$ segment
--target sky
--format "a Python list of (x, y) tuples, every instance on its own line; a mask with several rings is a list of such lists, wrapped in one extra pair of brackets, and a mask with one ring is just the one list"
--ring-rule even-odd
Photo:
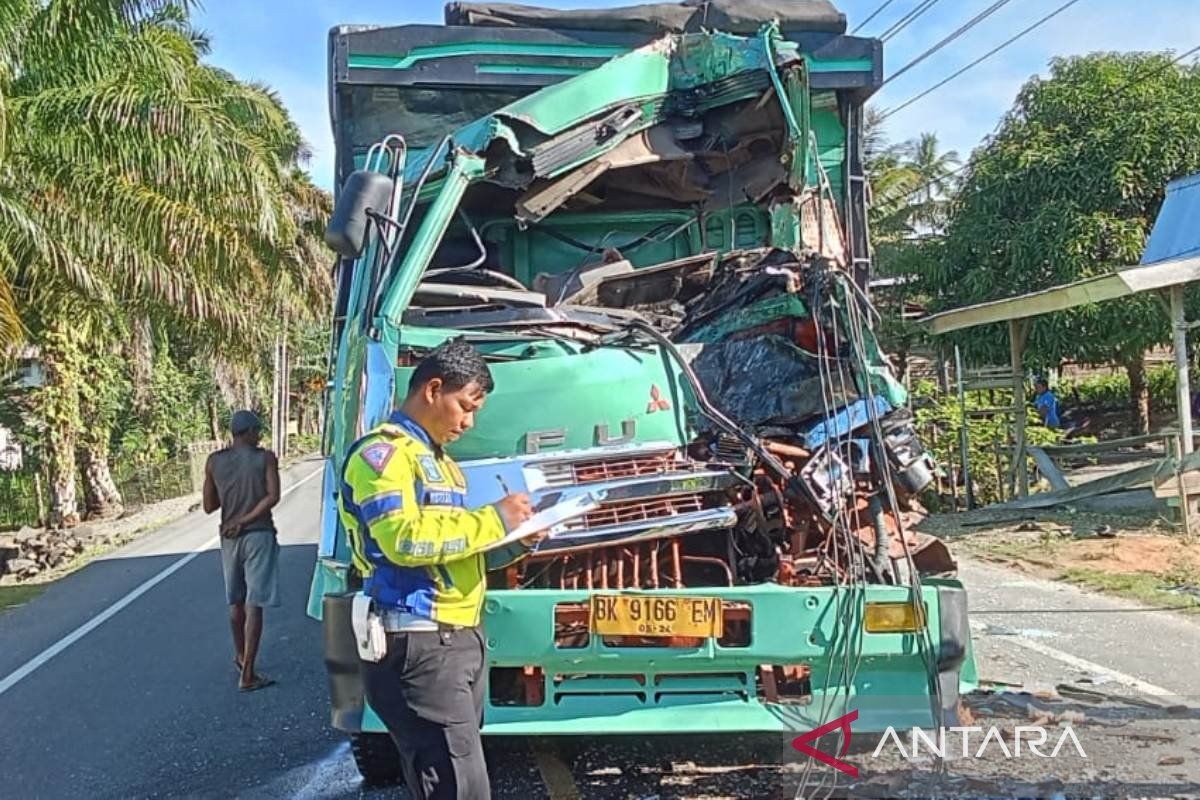
[[(1200, 44), (1200, 13), (1194, 0), (1081, 0), (1065, 12), (948, 85), (887, 119), (887, 135), (898, 142), (925, 132), (935, 132), (943, 148), (956, 150), (963, 159), (994, 129), (1024, 83), (1035, 74), (1046, 74), (1051, 58), (1100, 51), (1174, 50), (1178, 54)], [(326, 49), (328, 29), (339, 24), (393, 25), (442, 22), (441, 0), (358, 0), (354, 3), (331, 0), (205, 0), (194, 21), (212, 37), (213, 49), (209, 61), (245, 79), (266, 82), (280, 94), (315, 152), (308, 168), (318, 186), (332, 187), (333, 148), (327, 109)], [(1061, 0), (1010, 0), (1003, 8), (945, 48), (882, 89), (871, 101), (885, 109), (901, 104), (1058, 7)], [(994, 0), (939, 0), (930, 10), (884, 45), (884, 73), (888, 76), (990, 4)], [(857, 35), (878, 35), (917, 4), (919, 0), (892, 0), (891, 4)], [(834, 0), (853, 29), (884, 0)], [(527, 0), (531, 3), (561, 8), (606, 7), (635, 4), (635, 0)]]

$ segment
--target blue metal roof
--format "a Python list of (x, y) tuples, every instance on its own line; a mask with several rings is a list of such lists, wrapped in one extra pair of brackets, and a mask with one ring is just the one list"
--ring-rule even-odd
[(1148, 264), (1200, 254), (1200, 173), (1176, 179), (1168, 184), (1166, 198), (1153, 227), (1141, 263)]

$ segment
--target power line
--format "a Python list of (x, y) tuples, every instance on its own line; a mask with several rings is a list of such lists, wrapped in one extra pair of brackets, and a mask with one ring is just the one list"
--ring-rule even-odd
[(898, 106), (884, 112), (880, 119), (882, 121), (916, 102), (957, 78), (963, 74), (991, 57), (1063, 12), (1081, 0), (1069, 0), (1067, 2), (980, 57), (953, 73), (946, 78)]
[(885, 42), (892, 38), (914, 22), (921, 16), (936, 4), (940, 0), (922, 0), (914, 9), (895, 23), (878, 37), (880, 40)]
[(885, 86), (959, 38), (972, 28), (979, 24), (1011, 2), (1013, 0), (997, 0), (992, 5), (980, 12), (953, 32), (915, 58), (884, 81), (880, 86)]
[(858, 32), (862, 28), (868, 24), (883, 11), (895, 1), (893, 0), (886, 0), (851, 31), (851, 35)]
[[(1136, 75), (1125, 83), (1119, 86), (1106, 96), (1105, 101), (1110, 102), (1121, 96), (1130, 89), (1160, 75), (1183, 61), (1194, 54), (1200, 53), (1200, 45), (1197, 45), (1166, 63), (1141, 75)], [(939, 177), (913, 189), (896, 198), (897, 201), (904, 201), (932, 187), (937, 183), (961, 172), (971, 165), (969, 160), (956, 168)], [(1075, 145), (1078, 150), (1084, 143), (1082, 139)], [(880, 123), (885, 118), (881, 116)], [(889, 111), (887, 115), (893, 113)]]

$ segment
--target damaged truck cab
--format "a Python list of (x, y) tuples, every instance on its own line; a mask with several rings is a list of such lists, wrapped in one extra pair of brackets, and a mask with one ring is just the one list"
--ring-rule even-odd
[(350, 596), (360, 585), (336, 511), (342, 457), (351, 443), (387, 416), (423, 353), (450, 337), (466, 336), (488, 359), (497, 385), (471, 431), (449, 448), (468, 477), (470, 507), (498, 500), (504, 485), (549, 502), (587, 491), (603, 499), (598, 508), (568, 523), (526, 560), (491, 575), (484, 622), (487, 640), (486, 734), (614, 734), (805, 731), (855, 709), (855, 731), (953, 724), (960, 686), (972, 680), (965, 594), (942, 542), (913, 532), (934, 467), (916, 438), (904, 388), (894, 378), (873, 334), (861, 137), (862, 105), (881, 80), (880, 43), (844, 35), (845, 19), (825, 2), (748, 4), (777, 7), (769, 19), (749, 18), (730, 2), (708, 3), (708, 25), (694, 24), (697, 7), (647, 6), (644, 15), (456, 3), (447, 8), (447, 25), (335, 29), (331, 35), (331, 98), (338, 162), (338, 201), (326, 240), (340, 256), (327, 413), (322, 533), (308, 611), (323, 621), (335, 727), (351, 733), (359, 768), (370, 780), (394, 777), (398, 767), (381, 723), (364, 701), (349, 614)]

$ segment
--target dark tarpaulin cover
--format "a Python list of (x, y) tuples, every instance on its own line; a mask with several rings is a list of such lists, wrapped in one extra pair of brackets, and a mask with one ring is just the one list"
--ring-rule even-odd
[(703, 27), (743, 35), (755, 34), (763, 23), (778, 19), (782, 30), (845, 33), (847, 19), (827, 0), (687, 0), (683, 3), (650, 3), (616, 8), (564, 10), (504, 3), (454, 2), (445, 6), (446, 25), (545, 28), (551, 29), (656, 34), (700, 31)]

